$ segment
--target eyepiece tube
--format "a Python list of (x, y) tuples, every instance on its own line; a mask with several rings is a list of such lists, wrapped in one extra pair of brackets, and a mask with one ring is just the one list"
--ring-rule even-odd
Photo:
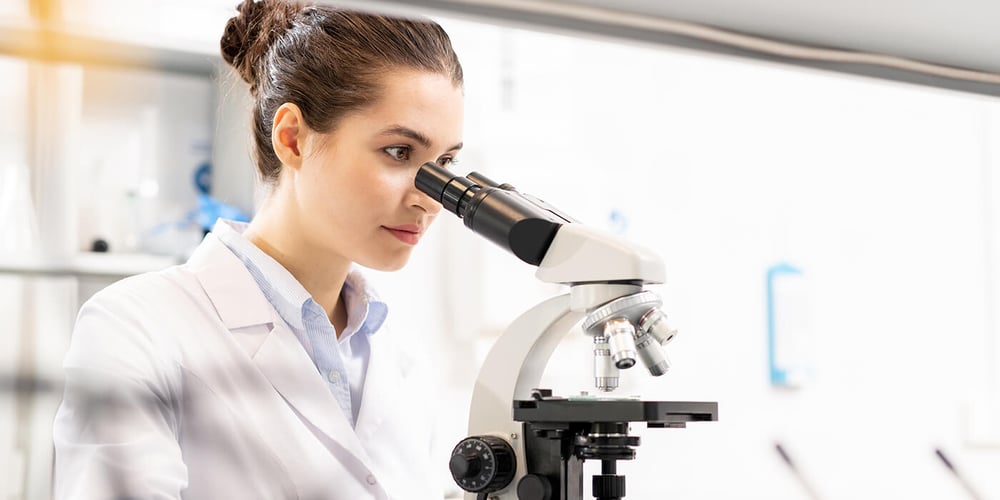
[(416, 188), (438, 202), (448, 211), (462, 217), (465, 203), (478, 191), (480, 186), (467, 178), (453, 173), (448, 170), (433, 163), (425, 163), (418, 172), (415, 181)]
[(415, 179), (415, 185), (418, 190), (426, 194), (435, 200), (441, 202), (446, 186), (453, 178), (458, 177), (449, 171), (432, 163), (425, 163), (418, 172)]
[(490, 179), (484, 175), (478, 172), (470, 172), (466, 177), (475, 183), (483, 187), (487, 187), (502, 188), (500, 184)]
[(457, 175), (433, 163), (426, 163), (419, 169), (414, 182), (416, 188), (440, 203), (445, 209), (461, 218), (468, 228), (509, 251), (523, 261), (536, 266), (541, 263), (560, 226), (569, 222), (548, 209), (542, 208), (520, 193), (500, 187), (479, 184), (476, 178), (494, 185), (494, 182), (480, 175), (473, 178)]

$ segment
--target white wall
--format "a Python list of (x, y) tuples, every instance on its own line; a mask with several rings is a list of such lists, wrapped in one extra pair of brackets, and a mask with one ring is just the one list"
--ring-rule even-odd
[[(1000, 149), (996, 135), (998, 101), (873, 81), (644, 48), (490, 28), (446, 21), (466, 69), (467, 135), (459, 171), (477, 170), (542, 197), (587, 223), (611, 229), (661, 252), (668, 268), (665, 309), (683, 330), (669, 349), (675, 368), (660, 380), (630, 371), (619, 393), (643, 395), (644, 399), (720, 401), (720, 421), (679, 430), (632, 429), (643, 437), (636, 461), (619, 465), (628, 474), (630, 498), (801, 498), (806, 495), (779, 459), (773, 444), (781, 442), (824, 498), (962, 498), (965, 493), (933, 454), (939, 446), (984, 494), (1000, 495), (1000, 448), (971, 435), (969, 408), (996, 399), (997, 360), (990, 279), (996, 250), (990, 186)], [(386, 290), (399, 311), (445, 311), (438, 325), (407, 324), (425, 343), (451, 347), (440, 354), (450, 367), (452, 396), (442, 403), (451, 440), (442, 440), (443, 451), (462, 438), (474, 355), (481, 360), (497, 331), (529, 306), (558, 291), (535, 282), (532, 268), (474, 238), (453, 218), (438, 222), (439, 239), (402, 274), (423, 277), (405, 285), (448, 288), (444, 297)], [(799, 315), (808, 377), (797, 390), (771, 386), (768, 373), (765, 272), (783, 261), (803, 270), (799, 295), (781, 313)], [(548, 383), (564, 392), (590, 389), (589, 346), (576, 334), (549, 367)], [(462, 244), (462, 259), (427, 256)]]
[[(655, 381), (636, 370), (626, 373), (620, 394), (640, 394), (646, 399), (719, 401), (721, 421), (668, 430), (632, 429), (644, 438), (636, 461), (619, 465), (629, 478), (629, 498), (804, 498), (804, 493), (773, 450), (776, 441), (783, 443), (824, 498), (964, 498), (960, 488), (933, 456), (935, 446), (947, 452), (987, 498), (1000, 496), (1000, 450), (977, 422), (1000, 422), (989, 411), (969, 411), (995, 403), (1000, 382), (1000, 287), (1000, 204), (992, 200), (1000, 185), (1000, 104), (995, 101), (910, 87), (652, 49), (514, 31), (444, 19), (466, 70), (467, 124), (460, 171), (476, 170), (542, 197), (585, 222), (655, 248), (667, 264), (669, 283), (658, 288), (682, 334), (668, 349), (675, 369)], [(441, 380), (428, 382), (428, 397), (440, 403), (440, 472), (446, 476), (445, 454), (465, 433), (469, 397), (478, 366), (499, 331), (525, 309), (561, 290), (533, 279), (534, 270), (465, 230), (458, 220), (444, 215), (404, 272), (374, 275), (390, 305), (393, 326), (443, 367)], [(771, 386), (767, 365), (765, 271), (779, 262), (790, 262), (804, 271), (798, 288), (778, 305), (782, 313), (797, 318), (809, 376), (797, 390)], [(591, 389), (589, 347), (582, 336), (570, 334), (550, 366), (545, 381), (560, 393)], [(208, 84), (180, 81), (165, 84), (190, 93), (186, 118), (204, 124), (211, 109), (239, 110), (240, 102), (209, 97)], [(251, 187), (238, 147), (218, 157), (239, 158), (240, 166), (219, 168), (216, 184)], [(84, 99), (82, 114), (100, 119), (101, 106)], [(5, 408), (0, 414), (0, 439), (14, 439), (2, 420), (14, 418)], [(226, 192), (226, 200), (246, 205), (253, 193)], [(36, 352), (38, 363), (57, 364), (58, 352)], [(20, 282), (4, 282), (4, 296), (18, 298)], [(18, 330), (29, 315), (7, 314)], [(211, 129), (191, 128), (195, 138), (211, 136)], [(7, 358), (23, 345), (5, 342)], [(99, 157), (98, 142), (82, 158)], [(179, 150), (191, 143), (179, 133)], [(140, 99), (159, 100), (153, 90)], [(15, 156), (28, 153), (5, 145)], [(20, 311), (9, 302), (3, 311)]]
[(89, 250), (91, 242), (98, 237), (107, 240), (112, 252), (139, 252), (182, 257), (197, 245), (202, 235), (201, 228), (187, 220), (198, 207), (197, 192), (193, 179), (196, 169), (211, 160), (214, 109), (212, 105), (214, 86), (205, 78), (131, 70), (88, 68), (83, 72), (81, 117), (78, 124), (83, 138), (76, 161), (79, 229), (79, 250)]

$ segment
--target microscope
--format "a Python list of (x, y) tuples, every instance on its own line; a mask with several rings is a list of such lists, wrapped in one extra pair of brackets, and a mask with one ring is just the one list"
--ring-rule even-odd
[(454, 480), (466, 493), (465, 500), (583, 500), (583, 462), (599, 459), (602, 473), (592, 477), (592, 495), (599, 500), (617, 500), (626, 496), (625, 477), (616, 473), (617, 460), (633, 460), (640, 437), (628, 435), (630, 422), (645, 422), (649, 428), (684, 428), (688, 422), (717, 420), (717, 402), (668, 402), (583, 395), (562, 397), (538, 386), (544, 370), (558, 343), (581, 322), (579, 331), (593, 339), (593, 378), (598, 393), (609, 393), (618, 387), (620, 370), (630, 369), (640, 360), (652, 376), (661, 376), (671, 367), (661, 348), (677, 335), (661, 309), (662, 299), (643, 286), (665, 282), (664, 264), (655, 253), (608, 233), (580, 224), (550, 205), (507, 184), (499, 184), (476, 172), (462, 176), (429, 162), (416, 175), (416, 187), (462, 219), (467, 227), (537, 268), (536, 277), (545, 282), (569, 285), (569, 293), (544, 301), (520, 315), (497, 340), (485, 360), (475, 384), (471, 403), (468, 436), (455, 446), (448, 465)]

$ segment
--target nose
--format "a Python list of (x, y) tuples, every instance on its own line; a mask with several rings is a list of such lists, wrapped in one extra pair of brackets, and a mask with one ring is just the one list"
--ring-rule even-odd
[(416, 191), (417, 198), (413, 205), (421, 209), (429, 215), (435, 216), (443, 209), (442, 204), (433, 199), (422, 192)]

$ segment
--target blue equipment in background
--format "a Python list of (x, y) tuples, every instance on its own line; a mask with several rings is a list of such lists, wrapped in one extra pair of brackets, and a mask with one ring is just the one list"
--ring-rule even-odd
[(226, 204), (211, 196), (212, 169), (210, 163), (204, 163), (196, 169), (193, 178), (198, 194), (198, 209), (188, 214), (186, 220), (198, 224), (206, 235), (219, 217), (242, 222), (249, 222), (249, 216), (235, 206)]

